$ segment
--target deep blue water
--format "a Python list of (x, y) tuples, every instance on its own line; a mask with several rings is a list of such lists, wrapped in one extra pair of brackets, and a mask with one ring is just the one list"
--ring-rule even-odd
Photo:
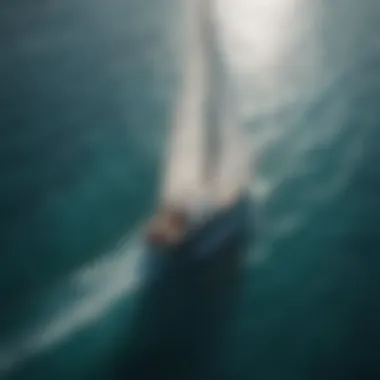
[[(169, 0), (47, 1), (4, 1), (0, 6), (0, 221), (0, 377), (12, 379), (109, 379), (116, 357), (126, 361), (134, 353), (126, 350), (124, 359), (119, 354), (132, 335), (134, 310), (140, 285), (136, 270), (141, 250), (140, 224), (152, 212), (179, 70), (178, 51), (180, 45), (177, 1)], [(244, 121), (250, 134), (255, 165), (252, 174), (252, 191), (255, 201), (255, 234), (245, 268), (245, 279), (218, 368), (229, 379), (378, 379), (380, 375), (379, 241), (380, 203), (379, 141), (380, 57), (380, 6), (376, 0), (249, 1), (226, 2), (222, 8), (227, 37), (226, 48), (240, 83)]]

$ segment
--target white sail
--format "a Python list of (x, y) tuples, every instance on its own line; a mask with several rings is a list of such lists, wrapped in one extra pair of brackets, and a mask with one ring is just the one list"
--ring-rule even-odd
[(165, 203), (181, 203), (201, 192), (204, 185), (203, 171), (204, 167), (205, 143), (205, 108), (209, 90), (208, 86), (209, 72), (206, 43), (203, 33), (203, 27), (202, 0), (191, 0), (186, 2), (185, 11), (185, 42), (184, 47), (186, 51), (184, 62), (183, 79), (182, 89), (174, 112), (171, 141), (168, 152), (167, 171), (163, 191), (163, 198)]
[(185, 49), (187, 54), (184, 60), (183, 81), (182, 91), (175, 109), (173, 120), (171, 142), (168, 152), (167, 170), (163, 191), (163, 203), (181, 206), (201, 204), (206, 200), (214, 199), (222, 203), (232, 196), (246, 184), (247, 170), (247, 151), (244, 146), (244, 138), (239, 123), (237, 109), (237, 99), (232, 84), (231, 77), (221, 50), (211, 0), (186, 0), (184, 9), (186, 14), (184, 26), (186, 33)]

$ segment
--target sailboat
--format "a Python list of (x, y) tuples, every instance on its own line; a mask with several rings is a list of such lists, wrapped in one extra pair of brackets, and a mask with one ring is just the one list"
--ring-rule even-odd
[(189, 260), (211, 257), (218, 254), (220, 250), (242, 239), (246, 231), (248, 214), (250, 202), (247, 190), (249, 175), (249, 166), (248, 151), (245, 146), (246, 141), (242, 126), (238, 123), (237, 99), (230, 73), (222, 56), (211, 0), (187, 0), (185, 8), (186, 49), (189, 56), (185, 59), (182, 88), (173, 116), (170, 142), (162, 188), (156, 213), (147, 226), (146, 239), (151, 255), (174, 255), (183, 257)]

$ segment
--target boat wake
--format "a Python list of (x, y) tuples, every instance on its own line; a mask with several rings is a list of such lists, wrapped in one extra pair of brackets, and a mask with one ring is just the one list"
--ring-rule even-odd
[[(123, 238), (114, 250), (93, 263), (79, 270), (64, 282), (56, 286), (46, 295), (39, 296), (44, 298), (44, 304), (49, 310), (43, 309), (44, 319), (37, 318), (37, 322), (21, 331), (18, 336), (0, 344), (0, 374), (8, 372), (31, 357), (44, 352), (64, 342), (81, 329), (95, 323), (117, 303), (126, 297), (131, 297), (138, 287), (141, 280), (138, 269), (143, 247), (141, 242), (139, 230)], [(59, 299), (60, 304), (56, 306)]]

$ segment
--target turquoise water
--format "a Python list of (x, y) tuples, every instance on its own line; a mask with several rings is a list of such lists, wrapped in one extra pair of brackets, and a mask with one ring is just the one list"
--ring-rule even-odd
[[(172, 101), (175, 95), (179, 64), (177, 52), (180, 46), (178, 8), (173, 0), (92, 0), (66, 1), (4, 2), (0, 6), (0, 175), (1, 246), (0, 271), (0, 375), (6, 379), (105, 379), (111, 362), (131, 333), (131, 321), (140, 284), (137, 270), (141, 249), (140, 226), (153, 209)], [(242, 116), (251, 138), (254, 163), (252, 189), (256, 207), (255, 219), (257, 238), (252, 240), (243, 289), (220, 367), (227, 379), (379, 379), (380, 365), (378, 287), (379, 247), (377, 233), (380, 209), (378, 160), (380, 75), (379, 56), (380, 8), (375, 0), (302, 1), (224, 1), (220, 4), (227, 51), (242, 93)]]

